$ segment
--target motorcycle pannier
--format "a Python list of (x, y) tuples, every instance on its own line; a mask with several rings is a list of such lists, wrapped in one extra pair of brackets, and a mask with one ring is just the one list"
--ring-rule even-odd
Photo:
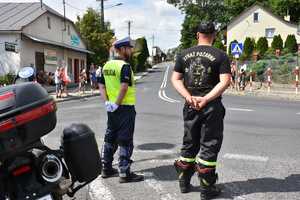
[(95, 137), (95, 135), (91, 129), (87, 125), (81, 124), (72, 124), (72, 125), (64, 129), (62, 139), (62, 144), (64, 152), (64, 158), (71, 174), (73, 179), (80, 182), (88, 182), (98, 177), (101, 172), (101, 161), (99, 152)]
[(23, 150), (30, 144), (38, 141), (43, 136), (47, 134), (55, 128), (56, 124), (56, 105), (52, 97), (50, 97), (45, 89), (37, 83), (26, 83), (4, 87), (0, 88), (0, 158), (6, 157)]

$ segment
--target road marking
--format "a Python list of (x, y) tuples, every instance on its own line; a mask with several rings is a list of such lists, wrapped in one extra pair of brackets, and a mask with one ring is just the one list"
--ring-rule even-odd
[(175, 151), (166, 149), (154, 150), (143, 150), (136, 148), (134, 150), (135, 153), (151, 153), (151, 154), (155, 153), (166, 154), (172, 154), (176, 153)]
[(175, 103), (175, 101), (174, 100), (170, 100), (170, 99), (165, 97), (164, 95), (163, 97), (163, 90), (159, 90), (158, 94), (159, 98), (167, 102), (171, 103)]
[(166, 95), (165, 88), (167, 87), (168, 75), (170, 67), (171, 66), (168, 66), (165, 72), (163, 80), (159, 90), (158, 93), (159, 98), (160, 98), (165, 101), (171, 103), (180, 103), (180, 101), (170, 98)]
[(300, 111), (299, 113), (295, 113), (298, 115), (300, 115)]
[(156, 194), (158, 194), (160, 198), (158, 199), (163, 200), (176, 200), (176, 198), (171, 194), (165, 191), (162, 185), (156, 178), (154, 174), (150, 172), (146, 172), (144, 173), (145, 179), (145, 183), (151, 188), (155, 190)]
[(115, 199), (112, 194), (110, 190), (103, 184), (102, 179), (100, 176), (92, 182), (89, 186), (89, 193), (92, 200), (100, 200), (98, 199), (105, 200), (115, 200)]
[(253, 112), (254, 110), (249, 109), (235, 108), (227, 108), (227, 110), (236, 111), (249, 112)]
[(228, 153), (224, 155), (223, 158), (232, 159), (240, 160), (253, 161), (266, 162), (270, 159), (268, 157), (258, 156), (249, 155), (237, 154), (232, 154)]

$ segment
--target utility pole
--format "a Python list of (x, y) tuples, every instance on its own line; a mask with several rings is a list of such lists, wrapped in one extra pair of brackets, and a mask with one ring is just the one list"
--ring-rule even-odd
[(132, 21), (129, 20), (127, 21), (128, 25), (128, 35), (130, 38), (131, 32), (131, 27)]
[(151, 38), (152, 40), (152, 57), (154, 56), (153, 53), (154, 55), (153, 49), (154, 49), (155, 35), (153, 34)]
[(101, 0), (101, 24), (102, 30), (103, 32), (105, 28), (104, 25), (105, 25), (104, 22), (104, 0)]
[(40, 0), (41, 10), (43, 7), (43, 0)]
[(66, 6), (65, 7), (65, 3), (66, 5), (65, 0), (63, 0), (63, 4), (64, 14), (64, 31), (66, 31), (66, 12), (65, 8)]

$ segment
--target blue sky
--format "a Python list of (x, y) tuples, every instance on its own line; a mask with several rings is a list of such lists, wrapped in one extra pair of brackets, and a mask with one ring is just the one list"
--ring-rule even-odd
[[(111, 22), (112, 27), (115, 31), (117, 37), (122, 38), (128, 36), (128, 26), (126, 21), (130, 20), (132, 23), (131, 35), (133, 39), (140, 37), (145, 36), (148, 42), (149, 49), (152, 45), (151, 36), (155, 35), (155, 41), (154, 39), (155, 46), (159, 46), (164, 50), (175, 47), (179, 45), (181, 25), (183, 21), (184, 15), (176, 8), (166, 3), (167, 0), (107, 0), (105, 3), (105, 20)], [(100, 9), (100, 2), (95, 0), (66, 0), (67, 3), (66, 12), (67, 17), (75, 21), (77, 15), (83, 15), (83, 14), (87, 7), (92, 7), (96, 9)], [(43, 2), (61, 13), (63, 12), (62, 0), (43, 0)], [(37, 2), (40, 0), (0, 0), (0, 2)], [(111, 8), (109, 7), (118, 3), (124, 3), (120, 6)]]

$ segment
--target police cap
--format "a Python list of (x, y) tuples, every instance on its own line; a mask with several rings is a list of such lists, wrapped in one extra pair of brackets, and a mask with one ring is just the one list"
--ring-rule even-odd
[(133, 43), (130, 37), (126, 37), (126, 38), (119, 40), (114, 43), (114, 47), (116, 48), (127, 47), (134, 47), (133, 44)]
[(216, 31), (215, 26), (213, 22), (201, 22), (198, 27), (197, 32), (198, 32), (206, 34), (211, 34), (215, 32)]

